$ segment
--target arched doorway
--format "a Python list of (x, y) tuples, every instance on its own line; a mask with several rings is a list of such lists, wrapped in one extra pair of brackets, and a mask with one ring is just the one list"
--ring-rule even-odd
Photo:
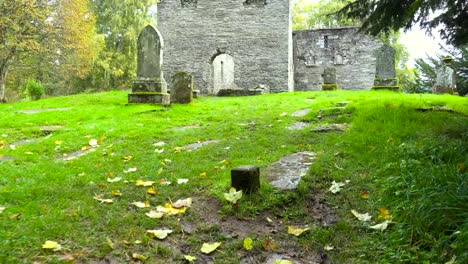
[(213, 61), (212, 64), (213, 75), (212, 92), (213, 94), (217, 94), (219, 90), (233, 88), (234, 86), (234, 61), (233, 57), (227, 54), (223, 53), (216, 56)]

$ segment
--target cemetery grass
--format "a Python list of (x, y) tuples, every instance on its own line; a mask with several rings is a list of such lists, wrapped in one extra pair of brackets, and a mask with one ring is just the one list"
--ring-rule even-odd
[[(468, 99), (454, 96), (409, 95), (387, 92), (348, 92), (342, 91), (291, 93), (235, 98), (200, 97), (190, 104), (167, 107), (147, 105), (126, 105), (126, 92), (95, 93), (0, 105), (0, 156), (10, 158), (0, 162), (0, 207), (5, 208), (0, 214), (0, 263), (63, 263), (75, 259), (78, 264), (99, 261), (119, 263), (144, 261), (139, 255), (146, 257), (146, 263), (184, 263), (184, 255), (194, 255), (200, 262), (237, 263), (242, 259), (262, 262), (275, 254), (307, 263), (311, 258), (339, 263), (440, 263), (454, 259), (460, 263), (467, 262), (468, 202), (467, 184), (468, 164)], [(229, 189), (231, 168), (244, 164), (258, 165), (263, 172), (265, 167), (285, 155), (306, 150), (317, 153), (317, 157), (296, 191), (281, 192), (268, 185), (263, 178), (260, 192), (252, 196), (244, 195), (235, 206), (223, 199)], [(138, 201), (148, 201), (152, 208), (190, 196), (194, 204), (183, 214), (153, 220), (145, 215), (151, 208), (137, 208), (130, 203)], [(348, 123), (347, 132), (314, 133), (310, 129), (328, 123)], [(149, 237), (145, 231), (149, 229), (170, 229), (174, 231), (164, 241)], [(156, 195), (147, 194), (147, 188), (134, 185), (138, 179), (155, 181)], [(191, 143), (209, 140), (220, 141), (189, 152), (180, 148)], [(203, 242), (221, 242), (219, 249), (208, 255), (200, 253)], [(311, 229), (297, 237), (286, 233), (290, 224)], [(40, 248), (47, 239), (62, 244), (62, 249), (56, 252)], [(349, 102), (346, 107), (328, 115), (321, 110), (345, 101)], [(383, 222), (385, 217), (392, 222), (385, 231), (372, 230), (368, 226)], [(349, 210), (372, 215), (370, 223), (358, 221)], [(351, 181), (335, 194), (329, 191), (332, 181), (341, 182)], [(309, 126), (302, 130), (289, 130), (285, 128), (298, 121), (308, 122)], [(70, 108), (24, 115), (23, 109)], [(305, 117), (291, 117), (294, 111), (307, 108), (312, 109)], [(242, 246), (246, 236), (253, 239), (253, 249), (249, 252)], [(63, 158), (83, 149), (87, 154), (68, 161)], [(53, 133), (43, 132), (42, 126), (57, 126)], [(114, 199), (112, 204), (100, 203), (95, 198)], [(93, 138), (99, 143), (95, 148), (88, 145)], [(177, 184), (177, 179), (188, 179), (187, 184)], [(161, 180), (170, 181), (172, 185), (161, 185)], [(158, 142), (165, 142), (164, 147), (153, 146)], [(121, 176), (121, 181), (107, 182)], [(123, 173), (133, 167), (136, 171)], [(113, 196), (117, 190), (122, 196)], [(24, 144), (24, 139), (34, 140)]]

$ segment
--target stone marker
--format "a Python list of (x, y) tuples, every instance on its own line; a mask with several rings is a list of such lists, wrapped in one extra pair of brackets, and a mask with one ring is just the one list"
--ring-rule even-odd
[(172, 76), (171, 91), (171, 103), (187, 104), (191, 102), (193, 97), (193, 76), (185, 72), (178, 72)]
[(437, 94), (441, 94), (446, 93), (451, 94), (455, 93), (456, 89), (456, 77), (455, 72), (451, 66), (453, 58), (449, 57), (444, 57), (441, 64), (436, 71), (436, 79), (433, 87), (432, 88), (432, 93)]
[(248, 166), (242, 166), (235, 168), (231, 170), (231, 186), (237, 190), (241, 190), (245, 193), (252, 193), (257, 191), (260, 187), (260, 170), (258, 166), (246, 165)]
[(335, 90), (337, 89), (336, 78), (336, 69), (332, 67), (327, 67), (326, 69), (325, 67), (323, 74), (322, 73), (323, 81), (322, 90)]
[(371, 88), (374, 90), (381, 90), (383, 89), (388, 90), (399, 91), (400, 87), (398, 85), (398, 79), (396, 78), (395, 63), (395, 49), (385, 43), (378, 51), (376, 63), (376, 72), (374, 82), (374, 87)]
[(132, 93), (129, 94), (128, 99), (129, 103), (152, 103), (165, 105), (170, 104), (170, 96), (167, 92), (167, 85), (164, 79), (162, 67), (163, 57), (163, 40), (158, 30), (149, 24), (143, 29), (138, 38), (137, 47), (138, 51), (137, 62), (137, 77), (134, 82), (133, 85)]

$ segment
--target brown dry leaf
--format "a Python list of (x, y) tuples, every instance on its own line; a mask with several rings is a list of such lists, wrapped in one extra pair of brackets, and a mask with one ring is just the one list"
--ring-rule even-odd
[(270, 238), (268, 238), (263, 241), (263, 247), (264, 249), (269, 251), (273, 251), (279, 248), (279, 244), (275, 241)]
[(368, 199), (369, 197), (369, 192), (367, 191), (361, 191), (360, 193), (360, 197), (364, 199)]

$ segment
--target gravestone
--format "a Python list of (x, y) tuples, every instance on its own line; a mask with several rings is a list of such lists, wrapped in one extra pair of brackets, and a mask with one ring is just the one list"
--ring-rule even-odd
[(235, 168), (231, 170), (231, 186), (237, 190), (241, 190), (245, 193), (252, 193), (258, 191), (260, 188), (260, 170), (258, 166), (252, 166), (248, 165), (246, 166), (242, 166)]
[(213, 94), (218, 94), (219, 91), (222, 90), (236, 89), (237, 88), (234, 83), (234, 61), (233, 57), (228, 54), (222, 53), (214, 58), (212, 63), (213, 71)]
[(172, 76), (171, 91), (171, 103), (187, 104), (191, 102), (193, 97), (193, 76), (185, 72), (178, 72)]
[(390, 90), (399, 90), (398, 81), (396, 77), (395, 64), (395, 49), (385, 43), (378, 51), (376, 62), (376, 71), (373, 90), (385, 89)]
[(451, 57), (447, 57), (442, 59), (442, 64), (437, 68), (436, 73), (437, 73), (435, 83), (433, 87), (432, 88), (432, 92), (435, 94), (441, 94), (446, 93), (453, 94), (456, 90), (456, 79), (455, 72), (451, 66), (451, 64), (453, 60)]
[(332, 67), (327, 67), (326, 69), (325, 67), (323, 74), (322, 73), (323, 81), (322, 90), (335, 90), (337, 89), (336, 80), (336, 69)]
[(129, 95), (128, 99), (129, 103), (148, 103), (163, 104), (165, 105), (170, 103), (170, 96), (167, 92), (167, 85), (164, 79), (162, 67), (163, 57), (163, 40), (158, 30), (149, 24), (143, 29), (138, 38), (137, 47), (138, 52), (137, 59), (137, 77), (134, 82), (132, 91)]

